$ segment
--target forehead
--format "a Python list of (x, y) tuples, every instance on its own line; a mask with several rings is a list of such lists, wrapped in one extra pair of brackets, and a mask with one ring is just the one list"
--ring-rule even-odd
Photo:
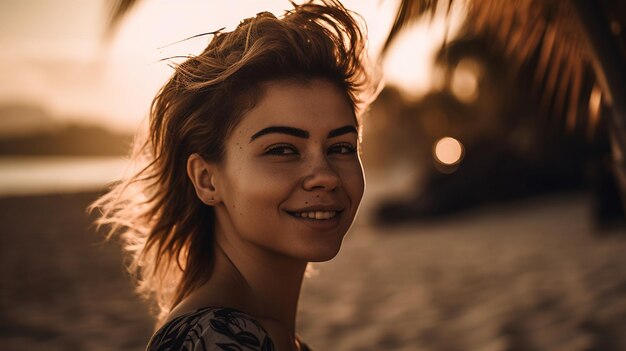
[(336, 85), (326, 79), (314, 79), (309, 81), (299, 80), (278, 80), (265, 83), (261, 86), (261, 93), (254, 107), (245, 113), (235, 129), (235, 134), (244, 135), (251, 135), (260, 129), (270, 126), (289, 126), (304, 129), (313, 133), (317, 131), (324, 133), (335, 128), (347, 125), (357, 125), (355, 116), (347, 93)]

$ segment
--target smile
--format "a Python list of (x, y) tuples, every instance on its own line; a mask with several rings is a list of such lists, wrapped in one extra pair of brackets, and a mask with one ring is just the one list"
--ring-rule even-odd
[(324, 220), (331, 219), (335, 217), (337, 213), (337, 211), (309, 211), (307, 212), (289, 212), (294, 216), (300, 218), (305, 218), (319, 220)]

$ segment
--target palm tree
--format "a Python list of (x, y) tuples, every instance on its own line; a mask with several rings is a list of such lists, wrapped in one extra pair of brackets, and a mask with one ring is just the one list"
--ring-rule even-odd
[[(566, 116), (564, 128), (572, 130), (578, 124), (592, 125), (598, 119), (600, 99), (610, 108), (609, 121), (609, 136), (612, 148), (613, 169), (623, 200), (626, 204), (626, 42), (623, 30), (626, 25), (626, 2), (605, 0), (592, 2), (585, 0), (463, 0), (467, 13), (466, 34), (486, 36), (493, 47), (509, 58), (517, 70), (525, 63), (534, 58), (538, 58), (534, 75), (535, 84), (542, 92), (542, 104), (548, 108), (564, 112)], [(441, 5), (449, 11), (455, 0), (401, 0), (395, 20), (384, 47), (384, 53), (389, 48), (395, 37), (413, 22), (426, 16), (433, 16)], [(589, 91), (582, 89), (584, 77), (589, 70), (593, 71), (597, 89)], [(589, 112), (581, 111), (581, 106), (590, 106)], [(583, 98), (588, 104), (579, 104)], [(579, 116), (585, 116), (581, 122)]]

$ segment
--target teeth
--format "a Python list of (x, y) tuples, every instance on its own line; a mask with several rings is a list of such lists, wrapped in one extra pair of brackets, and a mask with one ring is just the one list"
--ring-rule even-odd
[(335, 211), (311, 211), (309, 212), (297, 212), (293, 214), (297, 217), (314, 219), (318, 220), (334, 218), (337, 212)]

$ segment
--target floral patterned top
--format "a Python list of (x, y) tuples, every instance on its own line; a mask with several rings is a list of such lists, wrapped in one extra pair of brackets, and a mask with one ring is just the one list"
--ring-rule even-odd
[[(177, 317), (164, 325), (153, 335), (145, 351), (275, 351), (274, 345), (268, 334), (258, 322), (248, 315), (235, 309), (222, 307), (206, 307)], [(311, 351), (306, 345), (301, 344), (302, 351)]]

